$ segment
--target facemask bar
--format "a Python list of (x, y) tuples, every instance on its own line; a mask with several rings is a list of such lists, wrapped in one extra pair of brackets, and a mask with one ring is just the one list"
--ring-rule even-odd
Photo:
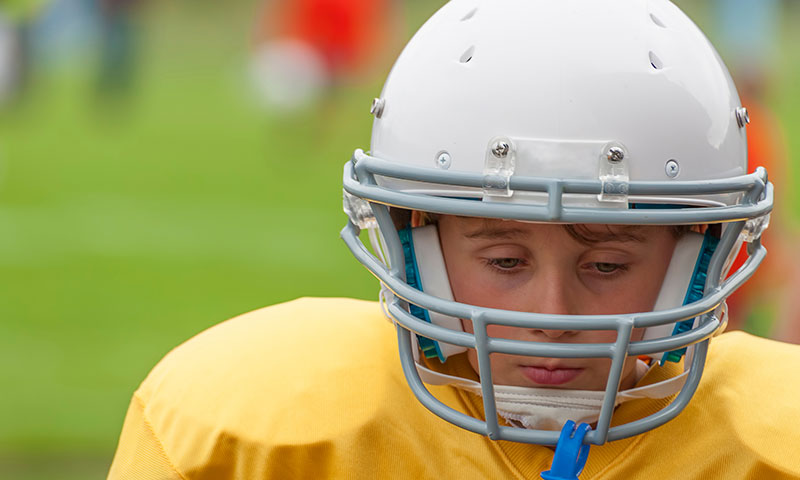
[[(702, 374), (709, 339), (720, 329), (720, 321), (713, 313), (728, 296), (754, 273), (766, 254), (758, 239), (748, 246), (750, 257), (742, 267), (720, 285), (720, 275), (727, 257), (745, 226), (745, 219), (768, 213), (772, 204), (771, 185), (766, 182), (766, 172), (762, 169), (754, 174), (727, 180), (704, 182), (639, 182), (630, 184), (631, 194), (677, 195), (740, 192), (745, 194), (742, 205), (727, 207), (689, 208), (676, 210), (604, 212), (600, 209), (564, 208), (559, 198), (565, 193), (598, 193), (599, 182), (568, 182), (530, 177), (518, 179), (514, 189), (549, 192), (547, 207), (479, 202), (401, 193), (378, 187), (373, 174), (386, 175), (394, 166), (361, 154), (360, 160), (348, 163), (345, 168), (345, 190), (354, 195), (374, 201), (371, 206), (388, 247), (389, 268), (369, 253), (358, 238), (358, 227), (349, 222), (341, 236), (355, 256), (392, 291), (387, 297), (389, 313), (396, 321), (403, 369), (412, 390), (421, 402), (435, 414), (463, 428), (499, 440), (555, 445), (560, 433), (500, 426), (497, 419), (489, 357), (492, 352), (555, 358), (612, 358), (612, 364), (597, 429), (586, 436), (585, 443), (599, 444), (643, 433), (672, 419), (685, 407), (696, 389)], [(739, 220), (727, 225), (709, 268), (705, 297), (691, 304), (664, 311), (617, 315), (546, 315), (481, 308), (435, 298), (406, 284), (400, 241), (386, 206), (381, 203), (412, 209), (459, 215), (573, 223), (664, 224), (714, 223), (723, 220)], [(696, 344), (686, 384), (671, 404), (651, 416), (609, 429), (625, 357), (668, 351)], [(481, 421), (456, 411), (438, 401), (424, 386), (415, 367), (411, 332), (436, 340), (475, 349), (478, 353), (486, 421)], [(614, 344), (582, 344), (579, 350), (572, 344), (524, 342), (487, 337), (486, 328), (490, 324), (541, 329), (613, 330), (618, 333)], [(407, 313), (404, 301), (453, 317), (472, 319), (476, 335), (453, 331), (425, 322)], [(670, 337), (630, 342), (632, 329), (678, 322), (699, 316), (699, 325), (689, 331)], [(480, 176), (449, 171), (446, 176), (456, 175), (459, 179), (446, 181), (439, 172), (420, 169), (410, 173), (405, 166), (397, 178), (458, 185), (476, 186)], [(361, 161), (380, 163), (377, 170), (365, 167), (359, 174), (360, 182), (352, 178)]]
[(773, 200), (772, 185), (767, 182), (766, 170), (760, 167), (755, 173), (727, 179), (696, 181), (632, 182), (628, 185), (629, 196), (664, 197), (696, 196), (699, 191), (705, 195), (738, 193), (745, 195), (745, 202), (732, 206), (651, 210), (625, 210), (601, 208), (565, 207), (563, 201), (564, 194), (600, 195), (603, 183), (599, 180), (565, 180), (537, 177), (524, 177), (512, 176), (509, 181), (511, 189), (521, 192), (548, 193), (548, 205), (538, 205), (498, 202), (479, 202), (463, 199), (401, 192), (378, 186), (375, 175), (410, 181), (462, 187), (482, 190), (484, 181), (483, 175), (468, 172), (446, 171), (401, 165), (366, 155), (357, 149), (350, 163), (345, 164), (343, 183), (345, 191), (357, 197), (373, 202), (434, 213), (528, 221), (607, 224), (655, 224), (666, 225), (719, 223), (763, 216), (771, 211)]
[[(719, 286), (718, 277), (728, 253), (744, 226), (744, 221), (728, 225), (709, 267), (709, 282), (703, 299), (685, 306), (663, 311), (621, 315), (557, 316), (489, 309), (442, 300), (419, 291), (405, 284), (404, 270), (395, 268), (389, 270), (365, 249), (358, 239), (358, 228), (349, 223), (342, 233), (342, 237), (358, 259), (394, 293), (388, 300), (388, 311), (397, 324), (403, 368), (410, 386), (420, 401), (435, 414), (463, 428), (499, 440), (555, 445), (558, 440), (558, 432), (528, 430), (498, 426), (491, 375), (481, 375), (486, 423), (462, 414), (441, 403), (424, 387), (415, 368), (411, 339), (412, 332), (436, 340), (478, 350), (481, 372), (490, 372), (488, 361), (490, 353), (505, 353), (541, 357), (564, 358), (612, 358), (612, 364), (597, 429), (587, 435), (586, 442), (599, 444), (639, 434), (661, 425), (676, 416), (688, 403), (696, 388), (703, 371), (708, 339), (720, 329), (720, 321), (713, 313), (723, 300), (751, 276), (767, 253), (760, 245), (740, 269)], [(636, 356), (672, 350), (696, 344), (690, 372), (681, 392), (669, 406), (645, 418), (609, 429), (624, 359), (628, 356)], [(524, 328), (592, 330), (617, 330), (617, 341), (613, 344), (581, 344), (580, 351), (572, 344), (545, 343), (541, 344), (488, 337), (485, 329), (488, 324), (515, 326)], [(408, 302), (454, 317), (472, 319), (476, 335), (449, 330), (423, 321), (408, 313), (403, 302)], [(674, 336), (643, 341), (630, 342), (631, 329), (686, 320), (700, 315), (699, 325), (691, 330)], [(385, 232), (390, 254), (398, 257), (399, 238), (391, 222), (387, 206), (373, 205), (377, 220)], [(392, 264), (402, 265), (402, 258), (392, 258)]]
[[(559, 432), (552, 431), (530, 430), (521, 428), (500, 426), (496, 415), (491, 417), (492, 409), (485, 409), (487, 421), (482, 421), (457, 411), (445, 405), (429, 392), (421, 380), (414, 364), (411, 341), (412, 333), (401, 326), (396, 325), (401, 362), (403, 370), (410, 387), (419, 401), (432, 412), (441, 418), (462, 428), (495, 440), (505, 440), (525, 443), (554, 446), (558, 443)], [(690, 371), (686, 382), (676, 397), (668, 406), (649, 416), (633, 422), (608, 429), (610, 418), (604, 419), (602, 414), (610, 408), (606, 405), (610, 402), (612, 411), (614, 398), (606, 395), (598, 424), (603, 430), (594, 430), (586, 436), (585, 443), (601, 445), (609, 441), (619, 440), (640, 434), (662, 425), (677, 416), (688, 403), (695, 392), (701, 378), (708, 347), (708, 341), (697, 344)], [(484, 395), (484, 404), (494, 405), (493, 395), (487, 402), (488, 395)]]

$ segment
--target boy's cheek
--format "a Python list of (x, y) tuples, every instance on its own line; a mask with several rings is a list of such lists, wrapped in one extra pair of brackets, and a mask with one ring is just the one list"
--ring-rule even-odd
[(466, 332), (472, 334), (474, 334), (474, 332), (471, 320), (461, 319), (460, 318), (462, 329)]
[(638, 341), (642, 339), (644, 335), (645, 329), (643, 328), (634, 328), (631, 335), (633, 341)]

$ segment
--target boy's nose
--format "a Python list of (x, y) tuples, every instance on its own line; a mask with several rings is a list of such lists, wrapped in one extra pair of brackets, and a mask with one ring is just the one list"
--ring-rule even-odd
[[(570, 301), (570, 288), (565, 280), (560, 278), (551, 276), (549, 277), (543, 276), (542, 280), (535, 287), (536, 293), (531, 296), (531, 303), (529, 306), (529, 311), (542, 314), (565, 315), (575, 314), (577, 313)], [(555, 330), (537, 329), (532, 332), (538, 335), (543, 335), (550, 339), (557, 339), (567, 335), (571, 335), (577, 332), (569, 330)]]
[(577, 314), (571, 300), (570, 292), (573, 290), (565, 279), (554, 276), (547, 276), (543, 275), (540, 281), (536, 282), (532, 285), (532, 290), (528, 307), (529, 311), (544, 314), (564, 315)]

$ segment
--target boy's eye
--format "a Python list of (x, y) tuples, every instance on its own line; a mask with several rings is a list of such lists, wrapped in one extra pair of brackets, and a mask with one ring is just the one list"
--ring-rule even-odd
[(593, 264), (598, 272), (606, 274), (613, 273), (623, 268), (623, 266), (619, 264), (611, 263), (597, 262)]
[(521, 263), (520, 259), (514, 258), (499, 258), (497, 259), (493, 259), (489, 262), (500, 269), (512, 269), (517, 266)]

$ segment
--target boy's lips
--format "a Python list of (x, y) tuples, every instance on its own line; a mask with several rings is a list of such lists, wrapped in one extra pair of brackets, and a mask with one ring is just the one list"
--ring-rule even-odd
[(557, 367), (553, 368), (530, 366), (522, 366), (522, 371), (525, 376), (536, 384), (543, 385), (559, 385), (567, 383), (573, 380), (585, 370), (582, 368), (561, 368)]

